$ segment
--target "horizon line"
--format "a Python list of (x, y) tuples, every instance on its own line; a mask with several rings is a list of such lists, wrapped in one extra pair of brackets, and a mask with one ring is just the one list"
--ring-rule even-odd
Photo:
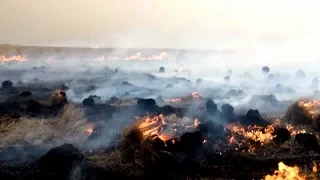
[(4, 43), (0, 43), (0, 46), (4, 46), (21, 47), (25, 47), (42, 48), (46, 48), (44, 47), (51, 48), (66, 48), (85, 49), (157, 49), (162, 50), (160, 49), (167, 50), (176, 50), (203, 51), (216, 51), (221, 50), (228, 51), (232, 51), (236, 50), (231, 48), (227, 49), (209, 48), (156, 48), (152, 47), (148, 48), (136, 47), (117, 47), (99, 46), (78, 46), (60, 45), (56, 45), (38, 44), (16, 44)]

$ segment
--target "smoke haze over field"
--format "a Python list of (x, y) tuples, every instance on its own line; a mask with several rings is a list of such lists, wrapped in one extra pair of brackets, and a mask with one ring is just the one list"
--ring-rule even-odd
[[(320, 24), (316, 23), (320, 16), (319, 9), (320, 2), (313, 0), (307, 2), (283, 0), (256, 1), (252, 0), (227, 0), (223, 1), (213, 0), (196, 1), (192, 0), (137, 0), (133, 1), (127, 0), (58, 0), (54, 1), (42, 0), (31, 0), (24, 2), (17, 0), (3, 1), (0, 16), (1, 27), (0, 34), (0, 43), (27, 44), (93, 46), (124, 47), (187, 48), (242, 48), (258, 43), (274, 46), (285, 43), (289, 39), (306, 43), (310, 41), (317, 42), (314, 38), (319, 33)], [(308, 47), (314, 45), (308, 43)]]
[[(319, 9), (320, 5), (318, 1), (312, 0), (305, 2), (293, 0), (284, 0), (280, 1), (272, 0), (260, 2), (252, 0), (227, 0), (223, 1), (211, 0), (194, 1), (190, 0), (137, 0), (133, 1), (125, 0), (112, 1), (108, 0), (58, 0), (54, 1), (34, 0), (23, 2), (17, 0), (3, 1), (0, 13), (0, 43), (70, 46), (87, 46), (137, 48), (167, 48), (231, 50), (235, 53), (203, 57), (190, 54), (186, 55), (182, 64), (162, 64), (169, 68), (192, 68), (193, 72), (209, 71), (213, 68), (220, 69), (237, 68), (236, 72), (250, 71), (255, 68), (258, 72), (263, 65), (269, 65), (274, 72), (285, 71), (296, 72), (300, 67), (309, 72), (317, 71), (317, 63), (320, 56), (318, 49), (320, 23), (315, 23), (320, 17)], [(131, 69), (143, 69), (143, 66), (132, 63)], [(55, 53), (49, 51), (47, 57), (55, 58)], [(159, 64), (152, 69), (157, 70)]]
[(82, 46), (150, 48), (218, 49), (232, 49), (238, 52), (230, 56), (218, 57), (203, 59), (207, 62), (220, 60), (229, 64), (249, 66), (267, 64), (283, 68), (284, 64), (288, 68), (292, 67), (296, 68), (307, 63), (310, 68), (315, 67), (319, 57), (318, 47), (320, 23), (316, 23), (320, 17), (319, 9), (320, 3), (315, 0), (305, 2), (293, 0), (274, 0), (264, 1), (244, 0), (240, 1), (234, 0), (204, 0), (200, 1), (186, 0), (164, 0), (160, 1), (152, 0), (119, 0), (115, 1), (107, 0), (58, 0), (54, 1), (42, 0), (31, 0), (24, 2), (17, 0), (3, 1), (0, 13), (0, 43), (19, 44), (73, 46)]

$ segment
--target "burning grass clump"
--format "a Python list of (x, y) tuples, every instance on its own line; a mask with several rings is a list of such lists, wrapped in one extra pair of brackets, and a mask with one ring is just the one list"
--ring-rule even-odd
[(68, 103), (67, 97), (65, 92), (60, 90), (61, 89), (57, 89), (52, 92), (50, 97), (46, 100), (42, 101), (40, 101), (41, 104), (46, 107), (59, 106), (59, 107), (64, 105)]
[(273, 174), (271, 175), (266, 175), (264, 178), (264, 180), (300, 180), (315, 179), (319, 179), (319, 173), (318, 169), (319, 167), (319, 163), (313, 160), (312, 165), (304, 168), (300, 168), (299, 166), (289, 166), (282, 162), (279, 162), (278, 165), (278, 170), (275, 170)]
[(88, 139), (88, 134), (87, 130), (91, 125), (85, 119), (83, 111), (75, 106), (71, 104), (66, 104), (62, 109), (58, 116), (52, 118), (42, 119), (44, 118), (21, 117), (16, 119), (12, 119), (4, 118), (0, 119), (0, 146), (19, 145), (30, 145), (51, 144), (68, 143), (66, 142), (74, 143)]
[(278, 165), (278, 167), (279, 169), (275, 171), (273, 175), (269, 175), (265, 176), (264, 180), (269, 180), (286, 179), (290, 179), (305, 180), (306, 178), (306, 176), (301, 174), (300, 171), (299, 167), (296, 166), (292, 167), (286, 165), (282, 162), (281, 161)]
[(312, 117), (309, 113), (307, 109), (299, 102), (295, 102), (295, 103), (289, 106), (287, 111), (285, 114), (284, 119), (287, 123), (295, 125), (299, 125), (312, 124)]
[[(275, 128), (271, 125), (265, 127), (255, 126), (243, 126), (239, 124), (229, 124), (225, 127), (230, 131), (231, 135), (229, 138), (229, 144), (235, 144), (239, 146), (248, 145), (260, 145), (262, 146), (271, 142), (272, 142), (273, 138), (275, 138), (274, 131), (275, 133)], [(250, 147), (248, 151), (252, 151), (256, 148)]]
[(299, 125), (308, 126), (308, 129), (312, 129), (312, 131), (320, 131), (320, 101), (318, 100), (299, 100), (288, 108), (288, 110), (286, 113), (285, 118), (284, 118), (287, 123), (295, 126)]
[(155, 148), (154, 141), (151, 136), (145, 137), (139, 126), (138, 122), (130, 126), (125, 129), (122, 135), (120, 144), (118, 148), (114, 151), (106, 155), (100, 156), (94, 156), (88, 157), (90, 164), (95, 167), (102, 168), (113, 173), (118, 174), (125, 174), (129, 177), (142, 177), (145, 173), (150, 171), (150, 168), (154, 167), (160, 160), (164, 153), (160, 150)]

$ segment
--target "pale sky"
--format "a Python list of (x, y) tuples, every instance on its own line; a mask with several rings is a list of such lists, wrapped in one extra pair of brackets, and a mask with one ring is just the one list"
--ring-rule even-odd
[(273, 45), (284, 43), (288, 41), (316, 44), (320, 38), (320, 0), (314, 0), (206, 0), (1, 0), (0, 21), (0, 43), (23, 44), (67, 45), (88, 46), (127, 47), (182, 48), (238, 48), (257, 41)]

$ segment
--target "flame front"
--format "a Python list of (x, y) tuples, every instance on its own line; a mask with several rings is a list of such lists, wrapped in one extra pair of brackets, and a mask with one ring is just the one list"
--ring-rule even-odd
[(141, 52), (139, 52), (134, 55), (128, 56), (124, 59), (127, 60), (135, 60), (140, 58), (141, 56)]
[(268, 175), (263, 179), (268, 180), (305, 180), (306, 178), (306, 176), (300, 174), (300, 170), (299, 167), (296, 166), (292, 167), (286, 165), (282, 162), (281, 161), (278, 165), (278, 170), (275, 171), (273, 175)]
[(27, 60), (26, 58), (20, 55), (15, 55), (13, 56), (8, 57), (4, 56), (0, 56), (0, 63), (3, 63), (1, 64), (12, 61), (26, 62)]
[(169, 55), (165, 52), (161, 52), (160, 55), (154, 55), (147, 57), (142, 57), (139, 59), (143, 61), (144, 60), (163, 60), (167, 58), (168, 56)]
[(135, 53), (137, 54), (127, 56), (124, 60), (139, 60), (143, 61), (148, 60), (163, 60), (167, 58), (168, 57), (168, 53), (164, 52), (162, 52), (158, 55), (154, 55), (154, 54), (151, 56), (142, 56), (142, 53), (140, 52)]
[(273, 126), (271, 125), (268, 126), (264, 128), (259, 126), (251, 126), (245, 127), (240, 124), (229, 124), (225, 126), (227, 127), (226, 128), (230, 130), (232, 134), (230, 138), (229, 139), (229, 143), (232, 144), (239, 144), (246, 140), (239, 140), (239, 136), (249, 140), (251, 140), (255, 142), (259, 142), (262, 145), (271, 141), (271, 140), (276, 136), (272, 135), (275, 130)]
[[(126, 57), (121, 57), (110, 55), (106, 58), (104, 57), (106, 56), (101, 56), (97, 58), (94, 59), (101, 62), (103, 62), (106, 60), (104, 59), (111, 60), (118, 60), (122, 59), (127, 60), (138, 60), (142, 61), (151, 60), (164, 60), (168, 58), (168, 53), (166, 52), (162, 52), (159, 54), (154, 54), (150, 56), (143, 56), (141, 52), (137, 52), (136, 54), (130, 55)], [(26, 62), (27, 60), (27, 58), (21, 55), (6, 56), (2, 55), (1, 57), (0, 55), (0, 63), (6, 63), (12, 61)], [(51, 63), (54, 61), (48, 59), (47, 62)], [(99, 48), (98, 46), (94, 46), (93, 49), (98, 48)]]

